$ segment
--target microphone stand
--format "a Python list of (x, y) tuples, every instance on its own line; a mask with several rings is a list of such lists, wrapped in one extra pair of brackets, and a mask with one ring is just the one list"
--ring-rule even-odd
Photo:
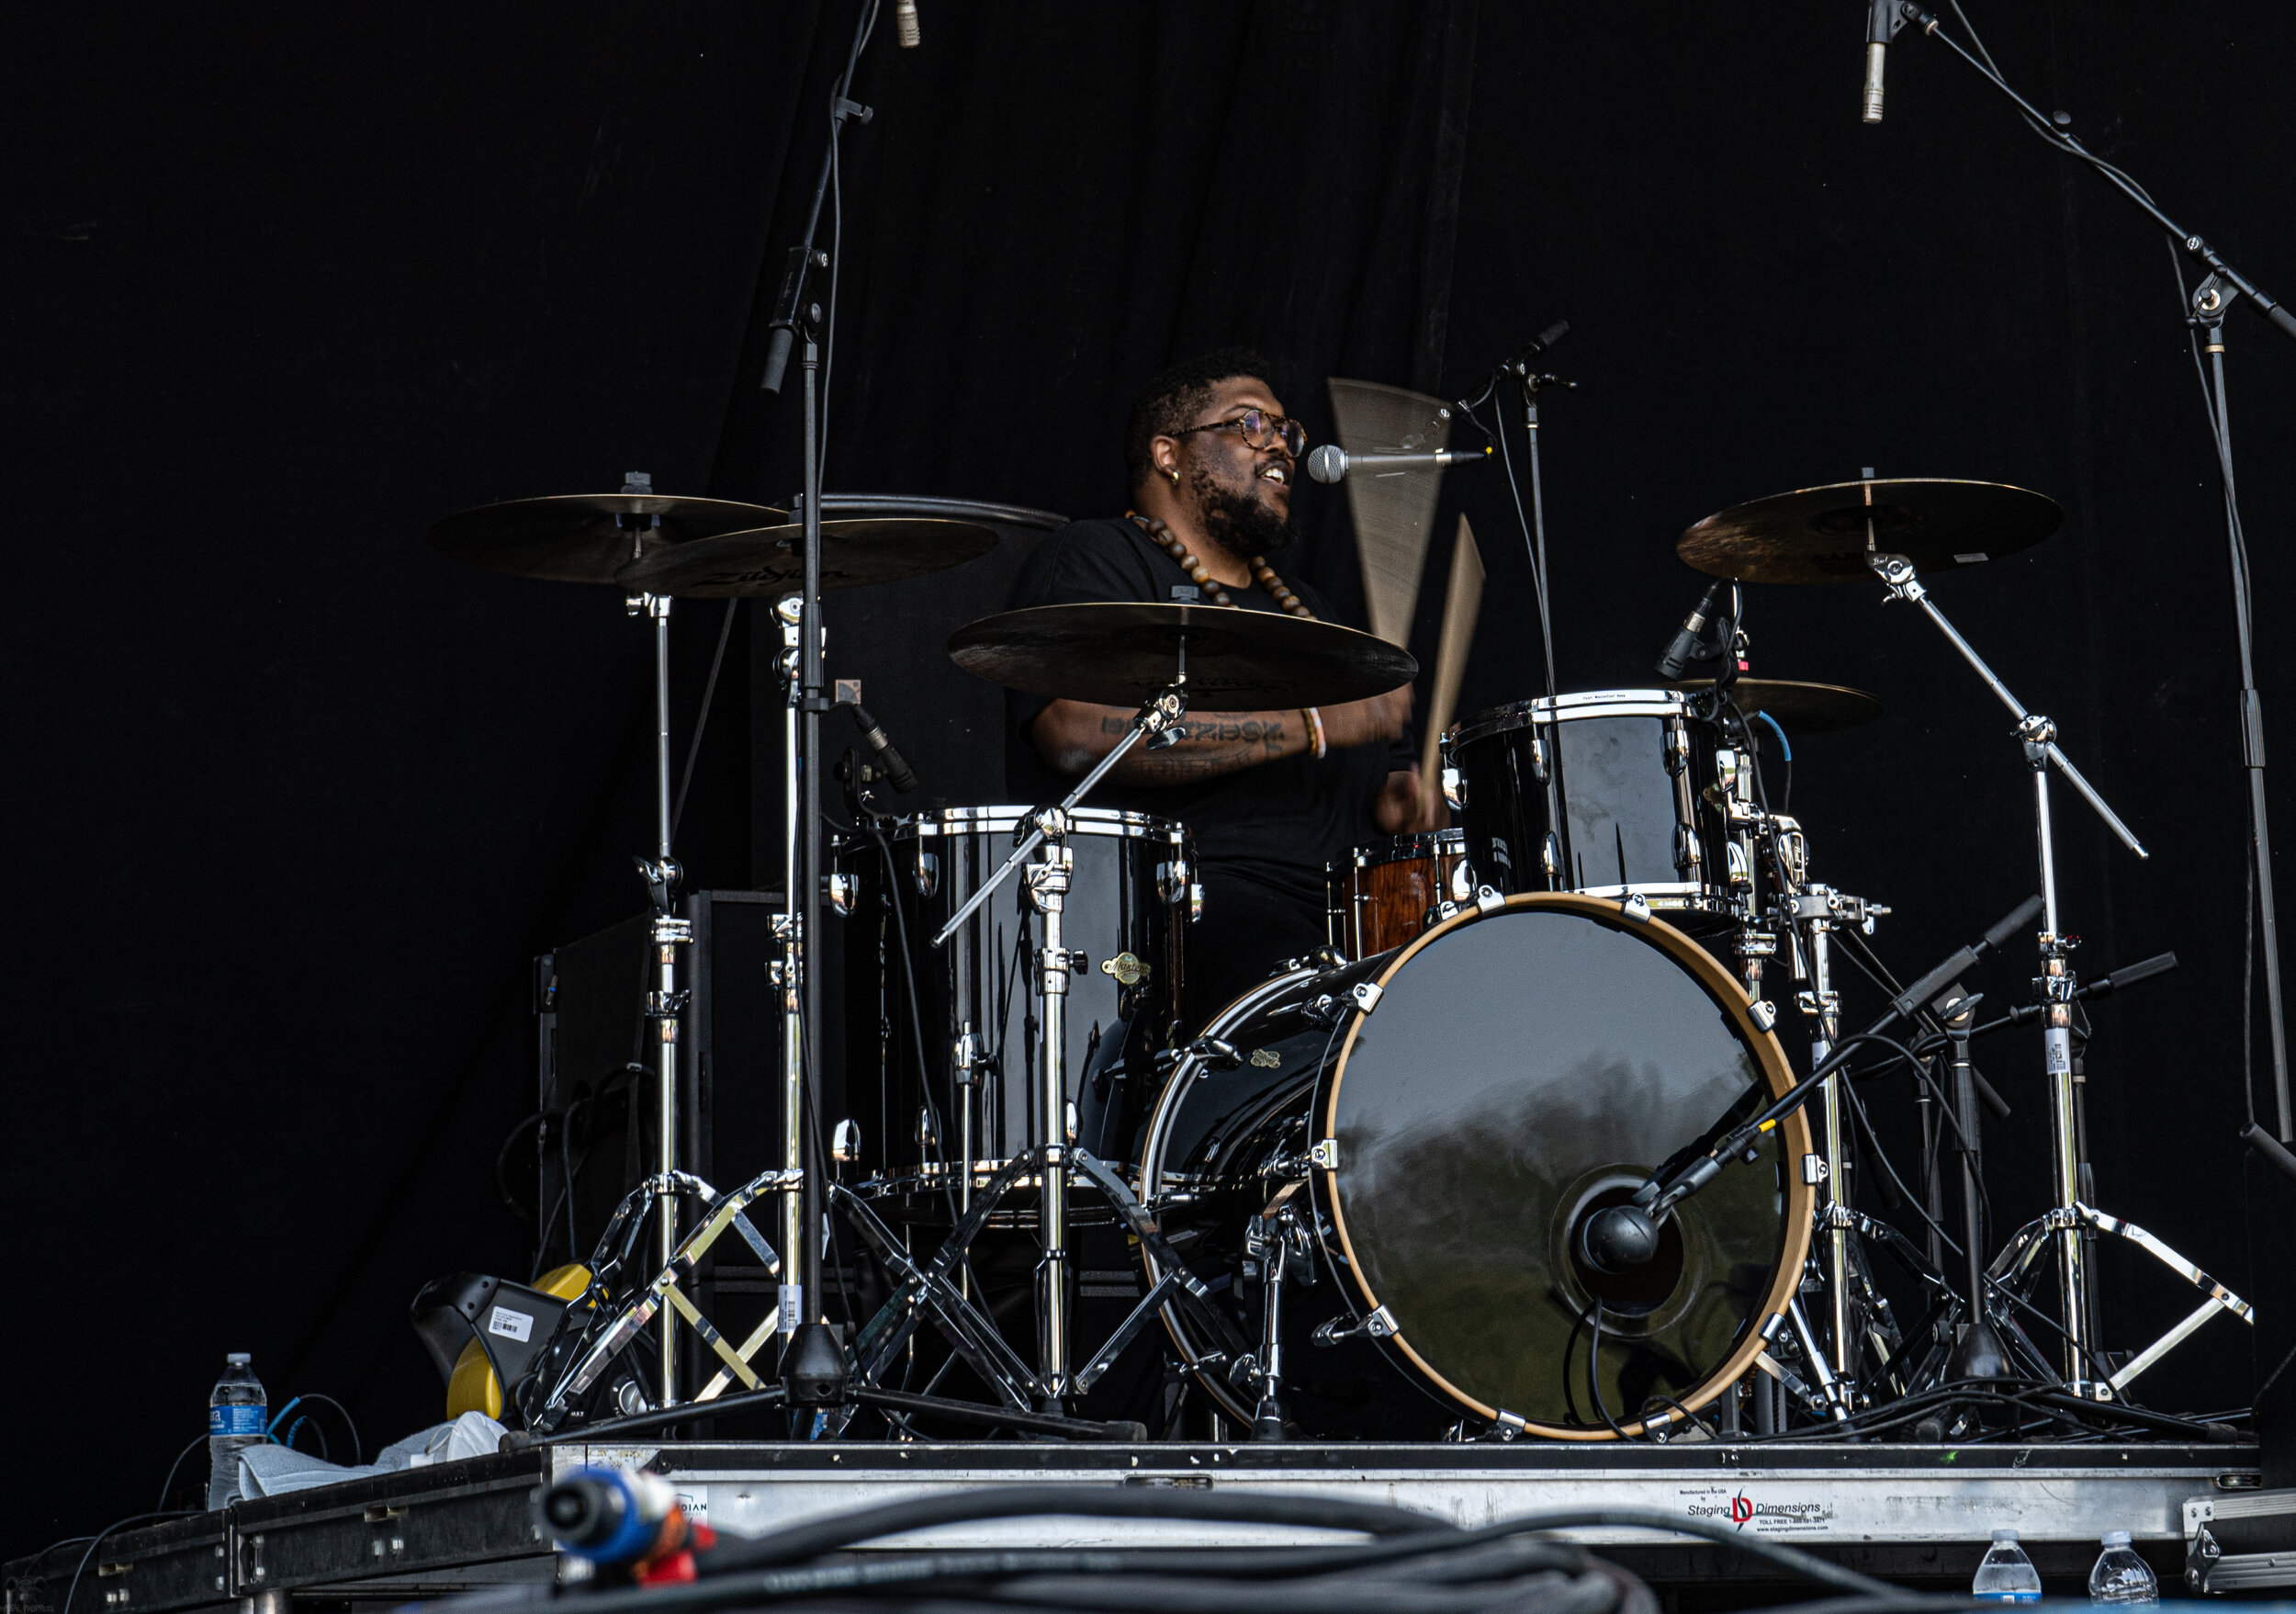
[(2241, 665), (2240, 717), (2244, 762), (2249, 783), (2250, 855), (2257, 880), (2257, 918), (2263, 944), (2278, 1136), (2281, 1144), (2296, 1143), (2296, 1114), (2292, 1114), (2285, 1016), (2267, 801), (2261, 706), (2254, 672), (2251, 582), (2238, 504), (2228, 419), (2223, 313), (2243, 295), (2284, 334), (2296, 338), (2296, 316), (2227, 263), (2204, 237), (2172, 220), (2132, 177), (2091, 152), (2075, 136), (2024, 98), (1997, 71), (1980, 45), (1975, 55), (1941, 28), (1940, 18), (1913, 0), (1899, 0), (1898, 14), (1941, 42), (2011, 101), (2045, 141), (2090, 166), (2171, 236), (2178, 248), (2210, 271), (2189, 298), (2187, 323), (2205, 333), (2210, 364), (2204, 381), (2223, 490), (2236, 628)]

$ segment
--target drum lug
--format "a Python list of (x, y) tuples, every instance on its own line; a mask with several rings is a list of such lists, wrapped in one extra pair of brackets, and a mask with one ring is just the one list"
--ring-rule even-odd
[(1479, 887), (1475, 895), (1474, 903), (1479, 913), (1486, 915), (1495, 912), (1505, 906), (1505, 896), (1494, 887), (1486, 885)]
[(1639, 893), (1631, 893), (1619, 901), (1620, 910), (1623, 916), (1633, 922), (1647, 923), (1650, 921), (1653, 911), (1647, 897)]
[(1393, 1337), (1398, 1332), (1391, 1314), (1386, 1304), (1382, 1304), (1351, 1326), (1342, 1326), (1335, 1318), (1326, 1322), (1314, 1330), (1313, 1342), (1317, 1347), (1327, 1348), (1358, 1337), (1386, 1338)]
[(1384, 988), (1370, 980), (1356, 983), (1348, 995), (1363, 1014), (1368, 1015), (1376, 1009), (1384, 995)]
[(917, 855), (917, 865), (913, 877), (917, 890), (921, 897), (929, 898), (937, 892), (940, 876), (940, 860), (937, 853), (920, 850)]
[(1545, 746), (1542, 739), (1534, 733), (1530, 741), (1530, 763), (1535, 782), (1541, 784), (1548, 784), (1549, 773)]
[(1767, 1033), (1774, 1028), (1778, 1017), (1775, 1006), (1766, 999), (1757, 999), (1750, 1002), (1748, 1007), (1749, 1017), (1761, 1031)]
[(1311, 1165), (1323, 1169), (1336, 1172), (1339, 1168), (1338, 1146), (1335, 1139), (1325, 1139), (1314, 1142), (1309, 1152), (1309, 1158)]
[(831, 1151), (832, 1158), (841, 1164), (852, 1164), (859, 1161), (862, 1148), (861, 1134), (857, 1123), (850, 1118), (838, 1121), (834, 1132)]
[(1550, 831), (1545, 838), (1540, 855), (1542, 867), (1550, 879), (1559, 877), (1561, 870), (1561, 856), (1558, 838)]
[(1458, 767), (1446, 765), (1441, 771), (1441, 790), (1446, 804), (1455, 811), (1463, 809), (1467, 804), (1467, 785), (1464, 778)]
[(1684, 825), (1677, 825), (1674, 860), (1677, 867), (1687, 877), (1695, 878), (1695, 873), (1703, 863), (1703, 852), (1699, 839), (1694, 830)]

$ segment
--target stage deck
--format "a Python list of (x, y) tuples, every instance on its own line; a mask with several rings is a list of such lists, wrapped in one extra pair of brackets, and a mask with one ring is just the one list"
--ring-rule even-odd
[[(539, 1448), (316, 1489), (108, 1538), (81, 1582), (78, 1614), (164, 1614), (254, 1600), (247, 1614), (387, 1605), (495, 1585), (579, 1579), (584, 1566), (556, 1556), (535, 1526), (530, 1497), (546, 1476), (588, 1462), (648, 1467), (670, 1479), (692, 1511), (745, 1535), (939, 1489), (1016, 1484), (1180, 1485), (1386, 1501), (1474, 1526), (1556, 1507), (1633, 1507), (1730, 1524), (1895, 1582), (1937, 1589), (1965, 1587), (1992, 1528), (2014, 1525), (2053, 1591), (2079, 1591), (2104, 1529), (2129, 1529), (2169, 1590), (2183, 1584), (2186, 1502), (2253, 1488), (2258, 1481), (2253, 1447), (2088, 1444), (2031, 1447), (1798, 1444), (1570, 1447), (1528, 1440), (1508, 1446), (641, 1443)], [(1642, 1530), (1569, 1531), (1645, 1575), (1680, 1609), (1738, 1606), (1817, 1593), (1722, 1545)], [(1017, 1545), (1264, 1545), (1316, 1539), (1316, 1531), (1104, 1519), (1062, 1518), (955, 1526), (910, 1539), (956, 1550)], [(56, 1614), (84, 1546), (8, 1564), (6, 1614)]]

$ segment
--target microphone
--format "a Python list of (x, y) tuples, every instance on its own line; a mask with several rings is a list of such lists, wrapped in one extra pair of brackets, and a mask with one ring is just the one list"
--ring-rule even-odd
[(857, 702), (853, 702), (849, 708), (864, 741), (877, 756), (895, 791), (903, 795), (915, 791), (918, 781), (913, 770), (895, 747), (877, 720)]
[(1866, 51), (1863, 122), (1876, 125), (1884, 119), (1884, 76), (1886, 49), (1908, 20), (1919, 21), (1924, 31), (1933, 31), (1938, 19), (1914, 0), (1870, 0)]
[(1527, 342), (1518, 356), (1525, 361), (1538, 357), (1559, 343), (1569, 333), (1570, 327), (1568, 321), (1559, 320), (1544, 329)]
[(895, 10), (895, 18), (898, 45), (904, 49), (917, 48), (921, 42), (921, 33), (916, 0), (898, 0)]
[(1307, 468), (1311, 478), (1319, 482), (1336, 483), (1351, 474), (1377, 475), (1408, 470), (1435, 468), (1483, 460), (1491, 451), (1486, 447), (1480, 453), (1446, 450), (1408, 453), (1370, 453), (1351, 455), (1336, 445), (1323, 445), (1308, 455)]
[(1702, 635), (1713, 613), (1725, 581), (1717, 579), (1707, 586), (1701, 599), (1678, 629), (1656, 666), (1660, 676), (1671, 681), (1681, 679), (1692, 662), (1710, 658), (1704, 651)]

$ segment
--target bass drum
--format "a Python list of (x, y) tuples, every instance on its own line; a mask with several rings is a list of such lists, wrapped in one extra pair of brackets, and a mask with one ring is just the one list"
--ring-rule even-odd
[[(1780, 1044), (1750, 1018), (1747, 994), (1692, 938), (1659, 920), (1636, 921), (1615, 902), (1570, 894), (1525, 894), (1462, 913), (1395, 952), (1322, 972), (1298, 970), (1273, 979), (1225, 1010), (1167, 1081), (1142, 1141), (1141, 1188), (1175, 1248), (1228, 1307), (1242, 1339), (1262, 1341), (1266, 1312), (1246, 1232), (1272, 1232), (1288, 1206), (1301, 1247), (1280, 1297), (1281, 1395), (1302, 1435), (1424, 1439), (1460, 1423), (1581, 1440), (1662, 1428), (1716, 1397), (1752, 1367), (1763, 1328), (1791, 1300), (1807, 1252), (1813, 1194), (1797, 1169), (1810, 1135), (1799, 1112), (1669, 1218), (1655, 1263), (1623, 1279), (1593, 1273), (1573, 1251), (1586, 1217), (1625, 1200), (1670, 1157), (1705, 1146), (1793, 1084)], [(1257, 1394), (1255, 1362), (1232, 1360), (1173, 1307), (1163, 1315), (1179, 1357), (1226, 1416), (1249, 1424)], [(1599, 1405), (1590, 1392), (1588, 1343), (1600, 1321)]]

